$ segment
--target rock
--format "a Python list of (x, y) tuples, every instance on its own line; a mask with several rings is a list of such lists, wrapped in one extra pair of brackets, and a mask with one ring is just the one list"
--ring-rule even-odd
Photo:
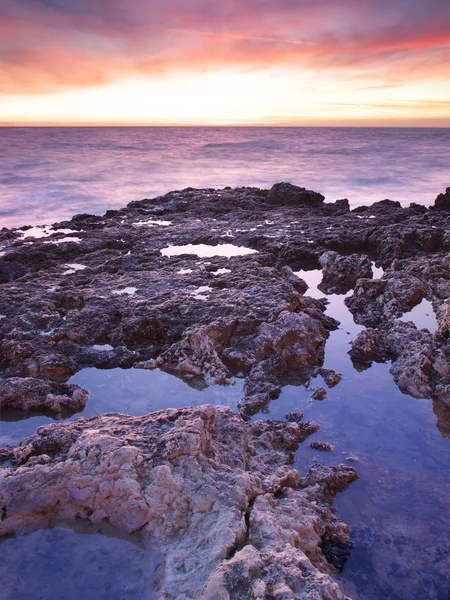
[(449, 210), (450, 208), (450, 187), (447, 187), (445, 193), (442, 193), (437, 196), (434, 203), (434, 208), (437, 210)]
[(288, 422), (298, 422), (302, 421), (304, 415), (304, 411), (299, 410), (294, 412), (289, 412), (285, 414), (285, 417)]
[(417, 398), (435, 398), (445, 403), (450, 401), (450, 352), (446, 346), (441, 347), (431, 334), (425, 330), (418, 330), (412, 323), (397, 321), (387, 329), (368, 329), (360, 332), (352, 343), (352, 347), (349, 353), (353, 361), (357, 363), (368, 364), (372, 361), (381, 362), (392, 360), (390, 370), (396, 383), (401, 391)]
[(322, 400), (326, 398), (327, 398), (328, 395), (326, 389), (322, 387), (318, 387), (313, 391), (312, 398), (315, 400)]
[(33, 378), (19, 378), (13, 377), (6, 379), (0, 379), (0, 410), (13, 409), (29, 412), (38, 412), (56, 416), (69, 416), (83, 409), (89, 397), (88, 392), (77, 385), (61, 384)]
[[(245, 418), (264, 408), (279, 395), (282, 386), (293, 375), (304, 384), (321, 371), (326, 340), (338, 323), (325, 313), (326, 302), (305, 295), (306, 284), (293, 274), (293, 269), (317, 268), (330, 251), (330, 286), (349, 278), (357, 280), (355, 292), (347, 301), (356, 321), (375, 331), (351, 350), (361, 369), (372, 360), (393, 360), (392, 371), (401, 389), (447, 403), (449, 384), (447, 369), (450, 328), (450, 286), (449, 281), (450, 211), (402, 206), (389, 200), (349, 211), (347, 201), (326, 204), (321, 195), (284, 183), (267, 190), (247, 187), (217, 189), (187, 189), (132, 203), (122, 209), (107, 212), (104, 216), (80, 215), (49, 228), (49, 237), (23, 240), (23, 230), (0, 229), (0, 376), (65, 381), (82, 368), (160, 368), (183, 378), (201, 378), (204, 385), (229, 382), (234, 376), (245, 377), (244, 396), (238, 404)], [(431, 301), (439, 324), (433, 339), (421, 334), (423, 349), (411, 329), (399, 329), (394, 321), (424, 298)], [(191, 253), (203, 243), (219, 251), (229, 242), (254, 254), (200, 258)], [(361, 277), (369, 257), (385, 269), (381, 281)], [(188, 244), (187, 254), (168, 256), (161, 250)]]
[(302, 435), (300, 425), (266, 421), (248, 424), (228, 408), (207, 406), (179, 409), (169, 409), (141, 417), (110, 415), (45, 426), (12, 450), (12, 466), (0, 468), (0, 497), (4, 512), (0, 534), (13, 535), (76, 519), (99, 523), (106, 520), (125, 533), (140, 531), (145, 544), (158, 550), (161, 560), (157, 598), (227, 598), (254, 599), (255, 595), (284, 593), (284, 597), (298, 598), (299, 589), (313, 597), (344, 600), (344, 596), (330, 576), (337, 564), (324, 540), (345, 547), (349, 542), (347, 528), (335, 515), (330, 503), (335, 493), (350, 483), (357, 475), (350, 467), (329, 468), (316, 465), (304, 479), (285, 462)]
[(345, 303), (354, 316), (355, 322), (370, 327), (376, 327), (396, 318), (409, 311), (423, 300), (427, 292), (425, 284), (418, 278), (401, 273), (394, 272), (392, 276), (377, 280), (359, 279), (356, 285), (353, 295), (345, 299)]
[(326, 294), (345, 294), (351, 289), (355, 287), (356, 281), (361, 278), (372, 278), (372, 264), (367, 255), (359, 255), (355, 254), (348, 256), (341, 256), (337, 252), (327, 251), (320, 256), (319, 261), (322, 268), (322, 273), (323, 279), (318, 288)]
[(315, 449), (321, 451), (334, 451), (334, 447), (331, 443), (327, 442), (312, 441), (309, 445), (312, 449)]
[(304, 188), (293, 185), (289, 183), (279, 183), (273, 185), (267, 197), (268, 204), (278, 206), (292, 206), (305, 205), (309, 207), (322, 204), (325, 198), (322, 194), (308, 190)]
[(337, 385), (342, 379), (342, 374), (335, 371), (335, 370), (331, 369), (319, 368), (318, 372), (323, 378), (327, 386), (331, 388)]

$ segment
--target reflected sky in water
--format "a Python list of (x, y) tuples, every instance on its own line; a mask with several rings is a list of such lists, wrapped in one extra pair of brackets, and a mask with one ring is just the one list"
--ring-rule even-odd
[[(242, 397), (243, 380), (235, 379), (234, 385), (226, 386), (213, 386), (205, 388), (191, 386), (181, 379), (157, 369), (153, 370), (135, 369), (115, 369), (105, 370), (94, 368), (86, 368), (74, 375), (68, 382), (80, 385), (89, 391), (90, 396), (85, 408), (82, 412), (72, 416), (70, 420), (80, 417), (90, 417), (110, 412), (117, 412), (137, 416), (170, 407), (174, 408), (199, 405), (210, 403), (216, 405), (227, 405), (236, 410), (238, 400)], [(34, 434), (38, 426), (54, 422), (52, 418), (44, 416), (38, 416), (16, 421), (19, 414), (15, 411), (12, 416), (12, 421), (0, 421), (0, 446), (16, 443), (25, 437)]]
[[(341, 321), (339, 328), (331, 333), (326, 346), (324, 366), (342, 372), (343, 380), (328, 392), (328, 397), (321, 401), (311, 399), (314, 387), (326, 385), (321, 376), (315, 378), (308, 389), (303, 386), (285, 386), (279, 398), (271, 403), (263, 418), (283, 418), (287, 411), (304, 410), (305, 418), (319, 421), (320, 430), (299, 447), (294, 464), (304, 474), (315, 457), (325, 464), (353, 464), (360, 478), (336, 498), (337, 513), (349, 526), (354, 549), (343, 571), (337, 578), (345, 593), (358, 600), (414, 600), (418, 599), (437, 600), (445, 599), (450, 588), (450, 545), (448, 533), (450, 529), (450, 444), (438, 430), (431, 400), (419, 400), (400, 393), (389, 372), (389, 364), (376, 364), (361, 373), (354, 369), (347, 351), (350, 341), (364, 328), (356, 324), (344, 303), (345, 295), (328, 295), (327, 313)], [(91, 396), (82, 416), (91, 416), (113, 411), (137, 415), (165, 408), (208, 403), (225, 404), (235, 408), (242, 395), (242, 379), (228, 387), (216, 386), (202, 390), (187, 385), (184, 381), (158, 370), (102, 370), (90, 368), (80, 371), (70, 381), (88, 389)], [(37, 425), (52, 420), (45, 417), (36, 417), (13, 423), (2, 423), (2, 434), (16, 440), (35, 431)], [(317, 288), (321, 280), (321, 271), (297, 272), (311, 286), (306, 295), (325, 297)], [(308, 447), (309, 440), (332, 442), (335, 448), (334, 452), (319, 452)], [(430, 315), (419, 312), (415, 315), (417, 327), (427, 326)], [(431, 308), (425, 304), (421, 307), (427, 311)], [(350, 456), (357, 462), (346, 462)]]
[(34, 532), (30, 535), (7, 539), (0, 544), (0, 566), (1, 596), (2, 600), (145, 600), (152, 600), (156, 599), (154, 571), (157, 566), (157, 555), (123, 539), (106, 535), (77, 532), (65, 527), (55, 527)]

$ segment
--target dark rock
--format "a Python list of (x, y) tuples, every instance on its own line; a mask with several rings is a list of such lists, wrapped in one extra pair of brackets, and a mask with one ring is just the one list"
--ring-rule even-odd
[(313, 207), (316, 205), (321, 205), (325, 199), (322, 194), (299, 187), (289, 183), (279, 183), (273, 185), (267, 197), (267, 201), (269, 205), (278, 206), (292, 206), (305, 205), (308, 207)]
[(327, 442), (311, 441), (309, 445), (311, 448), (316, 450), (323, 451), (333, 451), (334, 447), (331, 443)]
[(285, 417), (288, 422), (298, 422), (302, 421), (304, 415), (304, 411), (298, 410), (300, 411), (289, 412), (285, 414)]
[(442, 193), (437, 196), (434, 203), (434, 208), (437, 210), (449, 210), (450, 208), (450, 187), (447, 187), (445, 193)]
[(350, 541), (344, 543), (326, 533), (322, 538), (321, 548), (323, 553), (327, 560), (341, 571), (350, 556), (354, 544)]
[(372, 264), (367, 255), (358, 255), (342, 256), (335, 252), (331, 251), (327, 251), (320, 256), (319, 261), (322, 268), (322, 273), (323, 279), (318, 288), (326, 294), (345, 294), (351, 289), (355, 287), (356, 281), (361, 278), (372, 278)]
[(322, 387), (319, 387), (313, 391), (312, 398), (316, 400), (322, 400), (326, 398), (327, 398), (328, 395), (326, 389)]
[(342, 374), (339, 373), (332, 369), (319, 368), (318, 372), (324, 379), (325, 382), (328, 387), (331, 388), (337, 385), (342, 379)]
[(13, 409), (28, 412), (39, 412), (59, 416), (63, 415), (67, 417), (83, 409), (89, 397), (88, 392), (77, 385), (61, 384), (33, 378), (19, 378), (13, 377), (6, 379), (0, 379), (0, 411), (7, 409)]

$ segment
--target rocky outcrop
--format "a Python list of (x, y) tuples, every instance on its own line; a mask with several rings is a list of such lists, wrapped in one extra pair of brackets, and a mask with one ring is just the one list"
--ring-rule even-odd
[(450, 210), (450, 187), (448, 187), (445, 192), (438, 195), (435, 200), (434, 204), (434, 208), (437, 210)]
[(170, 409), (142, 417), (111, 415), (41, 427), (38, 433), (10, 450), (12, 466), (0, 468), (0, 497), (3, 514), (0, 530), (3, 535), (39, 529), (62, 520), (83, 519), (96, 523), (106, 520), (119, 530), (128, 533), (139, 531), (146, 545), (156, 549), (160, 555), (158, 599), (207, 599), (232, 598), (242, 600), (275, 597), (344, 600), (344, 596), (329, 574), (336, 570), (337, 557), (328, 551), (331, 544), (350, 549), (347, 529), (336, 517), (331, 507), (332, 497), (356, 477), (355, 470), (346, 466), (330, 468), (314, 465), (304, 479), (288, 465), (290, 455), (304, 435), (300, 424), (264, 421), (248, 424), (227, 408), (207, 406), (177, 410)]
[(419, 278), (395, 272), (391, 276), (378, 280), (364, 279), (358, 280), (353, 295), (345, 299), (345, 303), (353, 314), (355, 322), (370, 327), (376, 327), (386, 323), (410, 310), (422, 301), (427, 292), (425, 284)]
[[(355, 293), (346, 300), (357, 322), (371, 328), (389, 328), (396, 318), (426, 297), (432, 301), (440, 326), (435, 342), (444, 348), (450, 332), (448, 253), (450, 246), (450, 212), (432, 209), (403, 208), (394, 201), (384, 201), (350, 211), (347, 202), (325, 203), (321, 195), (283, 182), (266, 191), (255, 188), (187, 189), (129, 204), (126, 208), (107, 212), (104, 216), (80, 215), (46, 229), (47, 236), (37, 239), (23, 237), (25, 230), (1, 230), (0, 284), (0, 372), (4, 378), (19, 377), (63, 382), (83, 367), (114, 368), (159, 367), (185, 378), (201, 377), (205, 384), (224, 383), (234, 376), (246, 377), (245, 396), (239, 405), (247, 416), (277, 396), (287, 372), (295, 370), (297, 378), (305, 381), (322, 367), (324, 343), (338, 323), (325, 314), (325, 302), (308, 296), (306, 284), (291, 269), (323, 265), (325, 291), (342, 291), (357, 282)], [(234, 257), (214, 256), (204, 259), (191, 253), (205, 243), (221, 252), (227, 243), (256, 253)], [(360, 276), (369, 274), (369, 257), (385, 267), (385, 275), (380, 281)], [(164, 248), (189, 244), (185, 255), (162, 255)]]
[(83, 409), (89, 396), (88, 392), (77, 385), (63, 384), (32, 378), (22, 378), (13, 377), (6, 379), (0, 379), (0, 410), (13, 409), (25, 412), (34, 412), (43, 413), (55, 416), (69, 416)]
[(388, 330), (367, 329), (358, 334), (352, 344), (350, 354), (355, 363), (370, 366), (371, 361), (381, 362), (392, 360), (390, 370), (400, 390), (417, 398), (436, 398), (450, 406), (450, 353), (448, 347), (438, 344), (430, 333), (425, 330), (418, 330), (412, 323), (396, 321)]
[(276, 206), (297, 206), (302, 205), (307, 207), (308, 209), (315, 205), (319, 205), (324, 202), (325, 197), (321, 194), (307, 189), (283, 182), (274, 185), (269, 192), (267, 199), (268, 204)]
[(344, 294), (355, 287), (356, 281), (361, 278), (372, 278), (372, 264), (367, 255), (358, 255), (342, 256), (335, 252), (331, 251), (327, 251), (320, 256), (319, 261), (322, 271), (323, 279), (318, 288), (326, 294)]
[[(408, 259), (394, 260), (382, 279), (373, 281), (362, 279), (358, 281), (354, 294), (345, 301), (357, 322), (364, 324), (369, 328), (359, 333), (353, 342), (350, 354), (356, 366), (368, 366), (372, 361), (383, 362), (388, 360), (393, 361), (390, 370), (401, 391), (418, 398), (431, 398), (445, 405), (450, 405), (450, 349), (448, 343), (450, 327), (450, 289), (449, 280), (450, 258), (448, 254), (440, 253), (429, 257), (420, 256)], [(407, 312), (425, 298), (431, 298), (437, 321), (437, 330), (434, 334), (426, 329), (418, 329), (408, 318)], [(403, 315), (404, 322), (396, 319)]]

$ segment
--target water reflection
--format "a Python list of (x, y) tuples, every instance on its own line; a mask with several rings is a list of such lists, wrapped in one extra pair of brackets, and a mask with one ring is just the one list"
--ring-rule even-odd
[[(176, 377), (160, 370), (128, 369), (117, 369), (104, 370), (93, 368), (87, 368), (80, 371), (68, 381), (72, 384), (77, 384), (89, 391), (90, 396), (83, 412), (72, 416), (70, 420), (80, 417), (90, 417), (110, 412), (117, 412), (137, 416), (170, 407), (174, 408), (199, 405), (209, 403), (216, 405), (227, 405), (236, 410), (238, 400), (242, 397), (243, 380), (235, 379), (234, 385), (226, 386), (212, 386), (202, 389), (200, 383), (195, 387)], [(52, 418), (44, 415), (27, 418), (26, 413), (2, 413), (2, 419), (8, 417), (9, 421), (0, 421), (0, 447), (18, 442), (25, 437), (33, 434), (39, 426), (53, 422)]]
[(111, 537), (114, 533), (108, 529), (103, 536), (102, 530), (85, 524), (83, 529), (76, 531), (63, 527), (40, 530), (28, 535), (6, 539), (0, 545), (0, 566), (1, 600), (78, 600), (82, 598), (100, 600), (152, 600), (156, 597), (155, 572), (158, 562), (156, 554), (146, 550), (126, 539)]
[(248, 248), (236, 246), (232, 244), (219, 244), (214, 246), (205, 244), (186, 244), (188, 245), (171, 246), (161, 249), (161, 254), (168, 257), (181, 255), (184, 254), (192, 254), (202, 258), (219, 256), (224, 257), (228, 257), (240, 256), (257, 253), (259, 251)]
[(413, 322), (418, 329), (426, 328), (430, 333), (434, 333), (438, 328), (437, 320), (431, 302), (425, 299), (423, 299), (419, 304), (414, 307), (411, 311), (404, 313), (400, 320), (405, 322), (409, 321)]

